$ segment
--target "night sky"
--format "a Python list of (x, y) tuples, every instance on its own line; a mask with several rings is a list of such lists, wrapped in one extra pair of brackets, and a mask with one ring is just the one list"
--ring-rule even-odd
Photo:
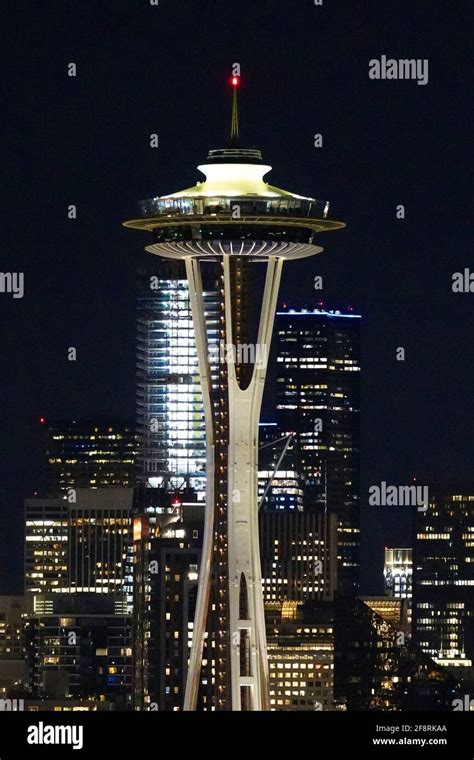
[[(229, 74), (233, 61), (242, 66), (241, 110), (242, 143), (260, 148), (274, 170), (266, 179), (277, 186), (331, 201), (331, 217), (347, 222), (347, 230), (321, 235), (322, 255), (287, 266), (280, 295), (289, 303), (313, 305), (322, 297), (330, 307), (351, 305), (363, 314), (362, 432), (363, 592), (380, 592), (383, 544), (404, 545), (410, 536), (406, 507), (367, 508), (367, 488), (376, 483), (436, 482), (442, 487), (473, 487), (474, 293), (452, 293), (452, 274), (474, 264), (467, 226), (470, 191), (467, 169), (469, 132), (467, 2), (445, 3), (428, 0), (325, 0), (321, 8), (309, 0), (260, 0), (248, 1), (160, 0), (157, 8), (147, 0), (7, 2), (4, 23), (6, 55), (1, 75), (6, 123), (3, 139), (3, 239), (1, 272), (25, 272), (24, 299), (0, 292), (1, 344), (0, 591), (22, 590), (22, 500), (43, 486), (39, 417), (70, 418), (95, 415), (134, 418), (135, 282), (137, 268), (150, 257), (142, 251), (148, 237), (121, 227), (121, 221), (137, 216), (136, 200), (188, 187), (201, 177), (195, 169), (211, 148), (223, 147), (230, 118)], [(380, 57), (429, 59), (429, 83), (368, 79), (368, 61)], [(324, 275), (324, 293), (315, 295), (312, 285), (315, 273)], [(396, 204), (405, 204), (406, 219), (396, 220)], [(77, 363), (66, 360), (69, 346), (77, 347)], [(395, 361), (398, 345), (406, 348), (406, 362)], [(149, 147), (150, 133), (159, 133), (159, 149)], [(68, 204), (76, 204), (78, 219), (67, 219)], [(315, 133), (323, 134), (323, 149), (313, 147)], [(66, 75), (70, 62), (77, 64), (77, 78)]]

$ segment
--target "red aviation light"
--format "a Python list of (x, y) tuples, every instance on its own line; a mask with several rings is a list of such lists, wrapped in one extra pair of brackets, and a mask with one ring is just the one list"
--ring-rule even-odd
[(238, 86), (240, 82), (240, 78), (236, 76), (233, 76), (231, 82), (233, 86)]
[(43, 425), (44, 424), (46, 423), (46, 420), (42, 415), (39, 419), (39, 423)]

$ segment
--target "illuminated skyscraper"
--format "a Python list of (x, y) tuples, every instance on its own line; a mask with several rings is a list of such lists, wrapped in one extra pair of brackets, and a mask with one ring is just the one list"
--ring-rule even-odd
[(325, 512), (330, 511), (338, 516), (338, 581), (340, 590), (356, 594), (359, 584), (360, 510), (359, 497), (360, 342), (360, 316), (350, 311), (328, 311), (322, 308), (297, 310), (285, 308), (277, 312), (276, 324), (278, 423), (282, 432), (297, 432), (301, 458), (301, 465), (306, 481), (305, 509)]
[[(137, 430), (140, 443), (138, 458), (138, 481), (155, 488), (167, 483), (170, 489), (182, 488), (184, 483), (203, 494), (205, 487), (205, 423), (188, 287), (182, 262), (170, 261), (160, 263), (155, 269), (140, 274), (138, 283), (137, 360)], [(204, 292), (209, 342), (217, 343), (218, 321), (218, 297), (215, 289)]]
[[(142, 217), (125, 222), (126, 227), (152, 232), (153, 242), (146, 250), (163, 258), (185, 260), (195, 334), (206, 426), (206, 505), (204, 535), (192, 644), (184, 709), (197, 708), (205, 633), (215, 642), (215, 709), (256, 710), (268, 708), (268, 668), (258, 533), (258, 496), (257, 491), (258, 425), (280, 279), (284, 260), (309, 257), (323, 250), (313, 242), (316, 233), (341, 228), (344, 224), (327, 219), (328, 204), (269, 185), (262, 179), (272, 168), (263, 164), (260, 151), (238, 147), (236, 92), (239, 77), (234, 77), (232, 136), (235, 141), (232, 147), (210, 151), (206, 163), (198, 167), (207, 179), (186, 190), (141, 202)], [(225, 359), (220, 361), (217, 381), (213, 380), (202, 278), (202, 261), (217, 265), (222, 282), (219, 321), (219, 342), (225, 345)], [(251, 265), (258, 262), (267, 264), (257, 341), (248, 344), (247, 304), (251, 296)], [(212, 574), (215, 579), (211, 594)]]
[(46, 594), (51, 592), (70, 593), (80, 593), (91, 592), (115, 597), (117, 610), (130, 608), (132, 600), (131, 555), (133, 489), (108, 488), (104, 489), (77, 489), (74, 493), (74, 500), (70, 502), (65, 498), (34, 498), (25, 500), (25, 590), (29, 595)]

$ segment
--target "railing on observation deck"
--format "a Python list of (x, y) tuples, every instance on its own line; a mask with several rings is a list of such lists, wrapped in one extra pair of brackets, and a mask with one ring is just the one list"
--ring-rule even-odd
[(233, 198), (223, 197), (183, 197), (167, 199), (154, 198), (140, 201), (139, 205), (142, 217), (167, 216), (192, 216), (231, 215), (235, 209), (239, 207), (239, 216), (300, 217), (308, 217), (317, 219), (326, 218), (329, 210), (329, 203), (325, 201), (290, 198), (280, 198), (276, 199), (237, 197)]

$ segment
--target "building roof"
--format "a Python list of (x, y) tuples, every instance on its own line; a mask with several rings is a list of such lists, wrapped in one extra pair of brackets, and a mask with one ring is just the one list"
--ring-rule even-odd
[(273, 168), (269, 165), (248, 163), (205, 163), (197, 167), (206, 177), (205, 181), (200, 182), (189, 188), (162, 196), (161, 199), (187, 197), (238, 197), (247, 196), (267, 198), (291, 198), (307, 200), (315, 200), (268, 184), (262, 178)]

